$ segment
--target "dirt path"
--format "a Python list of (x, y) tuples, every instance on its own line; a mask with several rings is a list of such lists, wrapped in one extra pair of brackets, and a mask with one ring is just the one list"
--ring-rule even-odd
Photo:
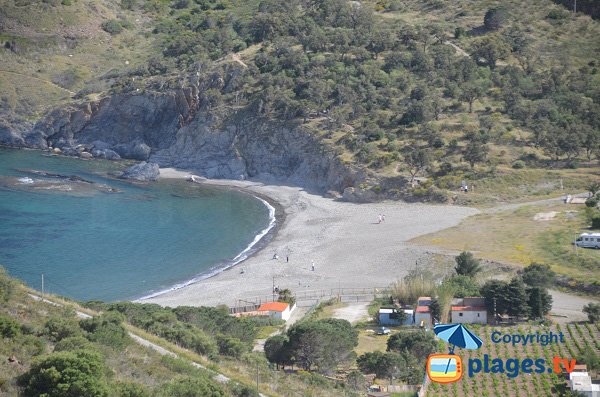
[(553, 301), (551, 313), (555, 322), (563, 323), (581, 321), (587, 320), (587, 315), (582, 312), (583, 306), (595, 300), (591, 298), (582, 297), (554, 290), (549, 290), (549, 293), (552, 295)]
[(463, 56), (468, 57), (470, 56), (465, 50), (453, 43), (449, 41), (445, 41), (444, 44), (452, 46), (456, 51), (459, 54)]
[[(496, 213), (520, 208), (526, 206), (539, 205), (556, 203), (560, 202), (564, 202), (565, 195), (558, 197), (547, 199), (537, 200), (533, 201), (529, 201), (518, 203), (503, 204), (498, 206), (482, 210), (482, 213)], [(588, 197), (588, 193), (579, 193), (575, 194), (570, 195), (576, 197)]]
[(368, 307), (369, 303), (360, 302), (360, 303), (349, 304), (343, 307), (334, 310), (333, 318), (342, 319), (349, 321), (350, 323), (354, 323), (364, 319), (368, 318)]

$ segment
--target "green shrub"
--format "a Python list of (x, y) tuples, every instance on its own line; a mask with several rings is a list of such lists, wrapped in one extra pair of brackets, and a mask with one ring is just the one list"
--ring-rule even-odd
[(196, 377), (194, 378), (186, 377), (184, 378), (176, 379), (164, 385), (157, 391), (156, 396), (161, 397), (225, 397), (226, 395), (222, 387), (216, 383), (212, 382), (205, 377)]
[(245, 385), (231, 382), (228, 385), (231, 392), (235, 397), (258, 397), (259, 395), (255, 388)]
[(76, 336), (72, 337), (68, 337), (63, 339), (56, 344), (54, 350), (55, 352), (66, 351), (87, 350), (91, 350), (92, 346), (89, 340), (82, 336)]
[(46, 323), (44, 327), (44, 332), (49, 338), (51, 341), (58, 342), (63, 339), (69, 337), (77, 336), (81, 336), (82, 332), (77, 321), (73, 318), (67, 317), (51, 317)]
[(150, 393), (147, 388), (143, 385), (135, 383), (129, 382), (120, 382), (116, 384), (116, 391), (118, 397), (149, 397)]
[(418, 360), (425, 360), (430, 354), (434, 352), (437, 346), (437, 342), (432, 334), (425, 331), (420, 331), (414, 332), (402, 332), (392, 335), (387, 342), (387, 351), (396, 352), (409, 352), (415, 356)]
[(81, 328), (88, 332), (88, 338), (92, 341), (96, 342), (118, 349), (122, 348), (129, 343), (130, 339), (122, 323), (124, 316), (119, 313), (113, 312), (108, 312), (108, 313), (89, 319), (83, 320), (80, 324)]
[(121, 6), (123, 9), (132, 10), (136, 7), (137, 3), (136, 4), (136, 0), (121, 0)]
[(521, 160), (517, 160), (512, 164), (512, 168), (517, 169), (523, 169), (525, 167), (525, 163)]
[(457, 40), (458, 39), (466, 35), (466, 30), (462, 27), (458, 27), (455, 29), (454, 36)]
[(20, 333), (20, 324), (16, 321), (9, 317), (0, 314), (0, 336), (7, 338), (12, 338), (16, 336)]
[(593, 208), (597, 206), (599, 201), (598, 198), (594, 197), (590, 197), (585, 201), (585, 205), (588, 207)]
[(104, 21), (101, 25), (102, 29), (112, 35), (120, 34), (123, 30), (122, 22), (116, 19), (112, 19), (110, 20)]
[(19, 349), (26, 355), (37, 356), (46, 352), (46, 342), (41, 338), (31, 335), (21, 335), (18, 340)]
[(591, 227), (594, 229), (600, 229), (600, 213), (592, 216), (592, 222)]
[(29, 370), (20, 379), (20, 384), (24, 386), (23, 395), (27, 397), (41, 396), (48, 397), (107, 397), (109, 393), (104, 377), (104, 364), (99, 354), (82, 350), (74, 352), (65, 352), (55, 353), (42, 358), (34, 363)]
[(246, 350), (245, 346), (239, 339), (223, 335), (217, 335), (217, 344), (220, 354), (232, 357), (239, 358)]
[(569, 14), (567, 11), (561, 9), (555, 8), (548, 12), (547, 17), (549, 19), (558, 20), (562, 20), (567, 18)]

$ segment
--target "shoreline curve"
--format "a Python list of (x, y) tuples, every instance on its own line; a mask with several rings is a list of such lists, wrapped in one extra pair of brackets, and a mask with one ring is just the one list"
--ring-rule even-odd
[[(138, 298), (132, 299), (131, 302), (142, 303), (148, 300), (182, 289), (189, 286), (216, 276), (221, 273), (232, 269), (246, 260), (267, 246), (269, 241), (276, 235), (278, 228), (283, 222), (285, 217), (283, 211), (280, 207), (278, 202), (267, 196), (251, 191), (239, 186), (228, 186), (240, 192), (249, 195), (263, 203), (269, 212), (269, 221), (266, 227), (259, 231), (251, 242), (237, 255), (233, 258), (217, 264), (206, 271), (194, 276), (188, 280), (181, 282), (155, 292), (148, 293)], [(161, 178), (166, 179), (179, 179), (183, 178), (188, 179), (190, 173), (170, 168), (160, 168)], [(192, 179), (191, 183), (210, 185), (212, 187), (226, 187), (219, 184), (212, 183), (209, 179), (198, 183)]]

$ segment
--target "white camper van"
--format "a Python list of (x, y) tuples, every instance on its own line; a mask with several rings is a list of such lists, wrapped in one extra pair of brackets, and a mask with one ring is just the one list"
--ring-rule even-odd
[(583, 233), (572, 243), (579, 247), (600, 249), (600, 233)]

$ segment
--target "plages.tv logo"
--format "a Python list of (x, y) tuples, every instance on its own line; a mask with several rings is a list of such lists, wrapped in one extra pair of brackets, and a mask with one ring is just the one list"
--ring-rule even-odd
[(434, 331), (439, 338), (449, 343), (449, 354), (433, 354), (428, 357), (427, 364), (427, 374), (432, 381), (439, 383), (451, 383), (459, 380), (463, 377), (464, 368), (461, 357), (454, 354), (454, 347), (458, 347), (470, 349), (476, 349), (480, 348), (482, 344), (482, 340), (461, 324), (439, 324), (434, 326)]
[[(570, 374), (576, 365), (576, 359), (567, 359), (554, 356), (550, 365), (546, 365), (546, 360), (542, 358), (526, 358), (521, 360), (516, 358), (503, 359), (499, 358), (491, 358), (488, 354), (484, 354), (482, 358), (469, 358), (467, 366), (462, 363), (462, 358), (454, 353), (455, 347), (470, 349), (479, 349), (482, 345), (482, 340), (461, 324), (439, 324), (434, 327), (434, 331), (439, 338), (449, 343), (449, 354), (433, 354), (428, 357), (427, 366), (427, 374), (432, 381), (439, 383), (451, 383), (460, 380), (465, 372), (470, 378), (480, 373), (504, 374), (510, 378), (514, 378), (520, 374), (526, 374), (561, 373), (563, 368)], [(564, 343), (564, 337), (562, 333), (556, 334), (552, 333), (544, 334), (537, 333), (525, 335), (517, 334), (504, 334), (495, 330), (491, 335), (491, 343), (510, 343), (514, 346), (519, 345), (524, 347), (528, 344), (539, 344), (543, 346), (553, 343)]]

